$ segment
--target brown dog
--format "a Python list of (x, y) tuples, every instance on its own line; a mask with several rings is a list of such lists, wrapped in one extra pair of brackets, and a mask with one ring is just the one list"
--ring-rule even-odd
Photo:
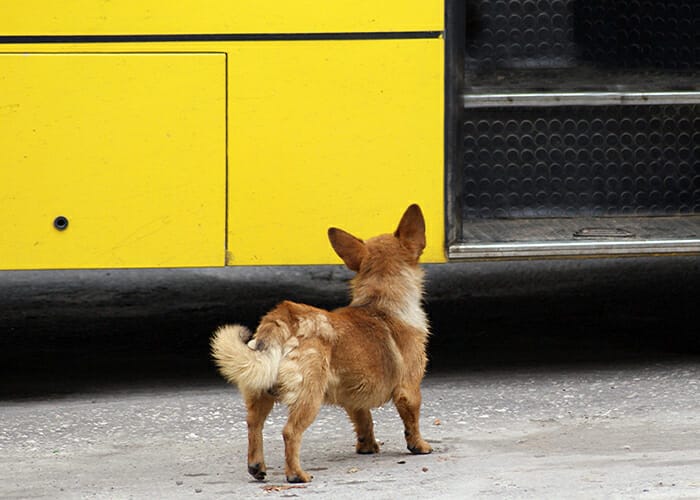
[(345, 409), (354, 425), (357, 437), (356, 452), (363, 453), (378, 453), (370, 410), (392, 399), (404, 423), (407, 447), (414, 454), (431, 453), (431, 446), (420, 436), (419, 415), (421, 401), (420, 384), (425, 371), (428, 322), (421, 306), (423, 272), (417, 263), (426, 243), (424, 218), (418, 205), (411, 205), (404, 214), (396, 231), (363, 241), (340, 229), (332, 228), (327, 232), (332, 246), (348, 267), (357, 273), (352, 282), (352, 301), (350, 305), (331, 312), (301, 304), (285, 301), (263, 317), (252, 340), (250, 331), (241, 325), (223, 326), (212, 337), (212, 353), (223, 377), (239, 387), (247, 405), (248, 445), (248, 472), (260, 481), (266, 477), (266, 467), (263, 456), (262, 428), (275, 400), (288, 404), (289, 416), (283, 432), (285, 447), (285, 471), (288, 482), (308, 482), (312, 478), (300, 466), (299, 456), (302, 434), (313, 421), (323, 403), (339, 405)]

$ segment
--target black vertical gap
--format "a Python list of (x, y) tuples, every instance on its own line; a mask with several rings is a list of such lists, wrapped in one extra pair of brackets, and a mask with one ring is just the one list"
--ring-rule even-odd
[(225, 145), (225, 191), (224, 210), (225, 214), (224, 235), (224, 266), (229, 265), (229, 216), (230, 218), (229, 203), (229, 58), (228, 53), (224, 53), (225, 59)]

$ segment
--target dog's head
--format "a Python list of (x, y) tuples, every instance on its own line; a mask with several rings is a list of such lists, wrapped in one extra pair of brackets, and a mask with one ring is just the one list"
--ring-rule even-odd
[(398, 264), (416, 266), (419, 258), (426, 245), (425, 228), (425, 222), (421, 209), (416, 203), (406, 209), (395, 232), (374, 237), (364, 241), (343, 230), (336, 228), (329, 228), (328, 233), (329, 239), (335, 251), (350, 269), (357, 272), (367, 269), (377, 269), (386, 266), (388, 262), (394, 262)]

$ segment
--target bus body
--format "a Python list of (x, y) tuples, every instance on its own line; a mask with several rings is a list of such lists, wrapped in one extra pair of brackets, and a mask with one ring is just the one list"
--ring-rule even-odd
[[(611, 3), (593, 2), (586, 9), (571, 0), (442, 2), (437, 0), (300, 2), (209, 1), (124, 0), (117, 2), (28, 0), (0, 4), (0, 232), (0, 270), (326, 264), (338, 262), (325, 238), (328, 226), (338, 226), (365, 237), (384, 231), (411, 202), (421, 204), (429, 230), (424, 262), (493, 258), (562, 257), (697, 253), (700, 249), (700, 102), (696, 37), (685, 37), (686, 19), (698, 14), (691, 1), (648, 18), (606, 10)], [(631, 18), (629, 47), (656, 34), (659, 16), (675, 27), (675, 42), (664, 53), (647, 55), (650, 49), (603, 51), (620, 32), (619, 21)], [(645, 6), (664, 2), (635, 2)]]

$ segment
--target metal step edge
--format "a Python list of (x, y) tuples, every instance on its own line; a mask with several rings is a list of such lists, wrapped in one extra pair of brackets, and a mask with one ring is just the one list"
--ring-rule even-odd
[(543, 258), (605, 257), (686, 254), (700, 254), (700, 239), (671, 239), (667, 240), (579, 241), (517, 242), (474, 243), (458, 242), (448, 246), (448, 256), (449, 260)]
[(665, 105), (696, 104), (700, 103), (700, 92), (695, 91), (677, 92), (579, 92), (563, 93), (551, 92), (475, 94), (462, 94), (462, 101), (464, 108), (515, 107), (583, 106), (636, 105)]

